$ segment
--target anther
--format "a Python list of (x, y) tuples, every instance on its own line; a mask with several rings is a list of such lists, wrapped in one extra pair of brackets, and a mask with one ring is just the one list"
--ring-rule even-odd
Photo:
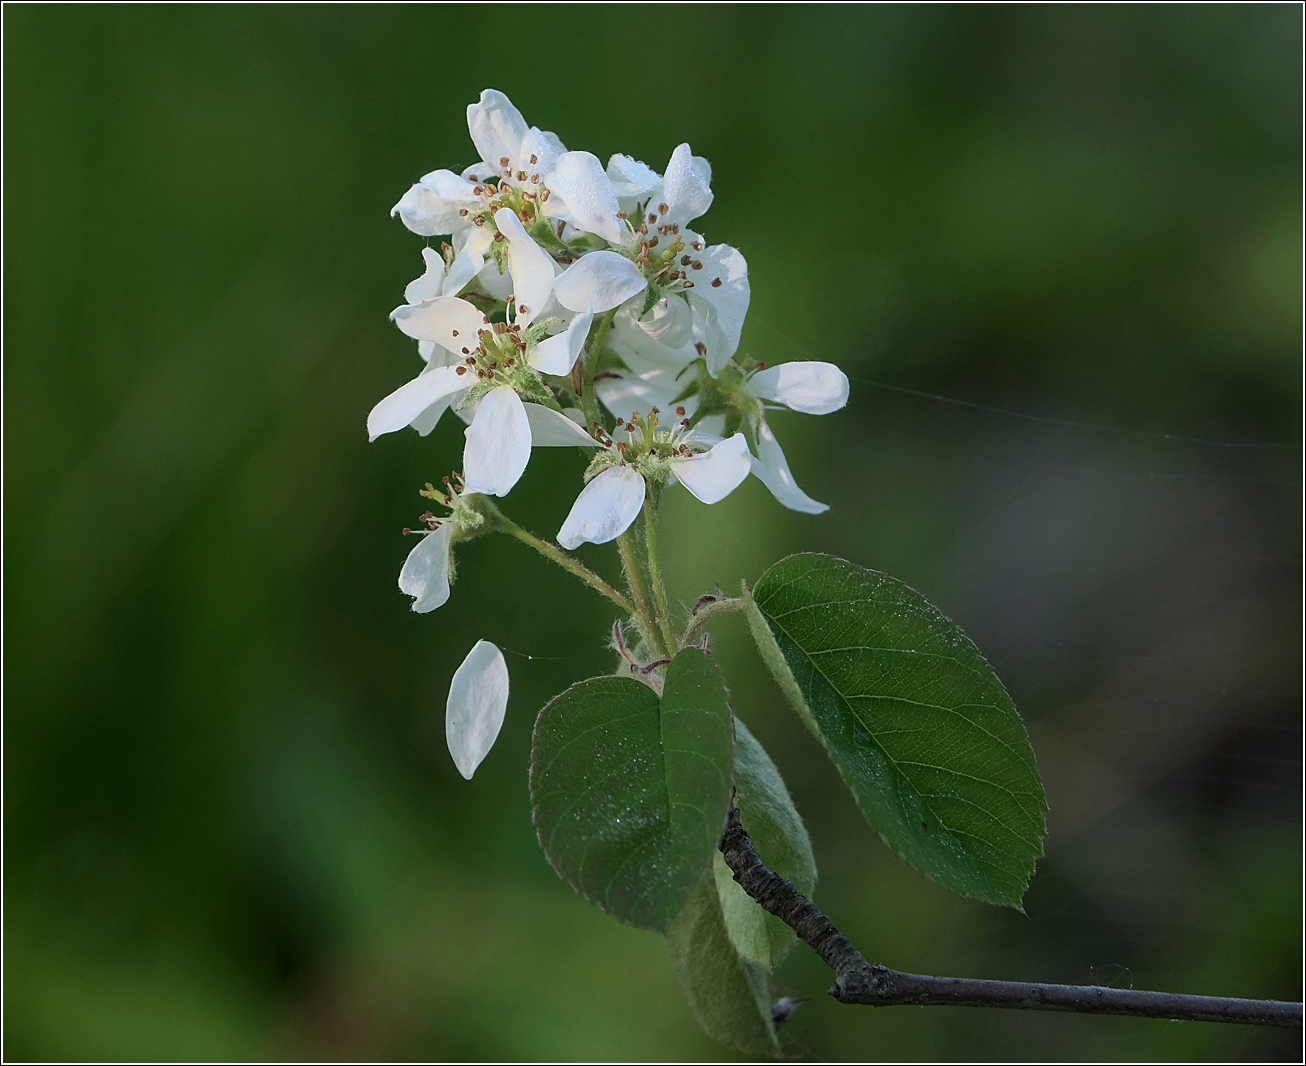
[(757, 369), (760, 370), (767, 368), (767, 363), (759, 360), (757, 363)]
[(695, 241), (690, 244), (691, 249), (695, 251), (699, 251), (703, 250), (703, 242), (699, 241)]
[(656, 222), (658, 216), (654, 213), (650, 213), (647, 217), (647, 223), (651, 224)]
[(685, 280), (682, 286), (687, 289), (695, 287), (693, 281)]
[(659, 242), (659, 238), (654, 235), (648, 243), (648, 248), (656, 247)]
[(475, 358), (470, 356), (464, 361), (468, 365), (475, 365)]
[(523, 182), (527, 180), (527, 173), (523, 170), (519, 170), (517, 173), (517, 180)]
[(530, 179), (531, 183), (536, 184), (540, 183), (540, 177), (538, 173), (536, 173), (531, 175)]
[(702, 342), (696, 342), (695, 347), (697, 353), (701, 356), (706, 356), (706, 345)]
[(675, 409), (676, 415), (683, 417), (686, 413), (686, 408), (682, 405), (678, 405)]
[(469, 210), (464, 208), (459, 210), (460, 217), (467, 217), (469, 213)]
[(473, 194), (479, 197), (485, 191), (485, 187), (482, 185), (478, 185), (474, 187)]
[(710, 285), (715, 288), (719, 288), (722, 284), (722, 280), (718, 277), (713, 279)]
[(518, 305), (517, 311), (519, 315), (522, 314), (529, 314), (529, 308), (525, 305)]
[(658, 213), (662, 215), (668, 214), (669, 209), (669, 205), (664, 202), (658, 205)]
[(505, 156), (506, 157), (500, 157), (499, 162), (500, 167), (507, 168), (509, 165), (509, 158)]
[(538, 163), (538, 155), (533, 153), (530, 157), (530, 164), (533, 166)]
[(550, 190), (546, 188), (543, 188), (540, 194), (540, 203), (546, 202), (549, 198), (550, 194)]
[(470, 351), (468, 347), (465, 346), (461, 348), (461, 353), (465, 355), (470, 355)]
[(501, 242), (505, 239), (503, 234), (500, 232), (496, 232), (493, 239), (496, 242)]
[(452, 336), (457, 337), (459, 334), (457, 330), (452, 330), (451, 333)]
[(694, 260), (692, 264), (692, 268), (696, 270), (700, 270), (703, 268), (703, 264), (699, 260)]
[(683, 266), (688, 266), (692, 261), (690, 256), (685, 255), (680, 258), (679, 263)]
[(624, 220), (628, 218), (627, 212), (623, 210), (618, 210), (616, 213), (616, 217), (619, 219)]

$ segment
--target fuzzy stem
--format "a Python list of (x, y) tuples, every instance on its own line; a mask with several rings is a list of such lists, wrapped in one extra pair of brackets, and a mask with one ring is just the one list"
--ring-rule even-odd
[(594, 387), (594, 378), (599, 354), (602, 350), (607, 333), (618, 309), (614, 308), (603, 317), (596, 333), (588, 345), (583, 358), (583, 382), (580, 399), (585, 417), (591, 429), (596, 426), (603, 427)]
[(535, 536), (506, 517), (492, 504), (484, 504), (494, 528), (505, 532), (533, 548), (547, 558), (556, 563), (607, 597), (625, 612), (634, 614), (636, 609), (629, 599), (578, 561), (547, 542)]
[(697, 637), (701, 629), (709, 620), (718, 615), (726, 613), (739, 612), (744, 610), (743, 600), (738, 598), (723, 598), (705, 604), (693, 613), (678, 646), (682, 648), (689, 646)]
[(666, 592), (660, 565), (657, 538), (657, 508), (651, 490), (645, 496), (644, 509), (647, 553), (651, 583), (657, 610), (657, 621), (668, 650), (666, 654), (671, 654), (677, 647), (674, 628), (672, 624)]
[(628, 529), (616, 539), (627, 583), (631, 591), (635, 607), (633, 614), (642, 637), (650, 650), (657, 657), (665, 657), (670, 650), (663, 645), (661, 634), (654, 621), (654, 614), (636, 550), (633, 531)]

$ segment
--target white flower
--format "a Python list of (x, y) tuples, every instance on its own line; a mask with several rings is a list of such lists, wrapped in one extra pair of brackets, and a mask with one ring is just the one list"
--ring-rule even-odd
[[(580, 493), (557, 536), (558, 543), (570, 550), (586, 542), (601, 544), (619, 537), (633, 522), (642, 508), (647, 490), (645, 479), (638, 460), (631, 464), (619, 462), (598, 473)], [(676, 453), (663, 461), (670, 474), (703, 503), (713, 504), (727, 497), (750, 472), (748, 446), (743, 434), (738, 433), (726, 440), (719, 441), (705, 451), (691, 452), (686, 442), (699, 440), (694, 434), (674, 435), (668, 444)]]
[[(568, 152), (559, 159), (549, 187), (563, 199), (574, 226), (602, 237), (620, 251), (597, 251), (583, 256), (557, 278), (553, 289), (560, 305), (576, 311), (588, 306), (599, 314), (639, 297), (652, 285), (660, 296), (669, 294), (684, 299), (702, 320), (707, 368), (714, 377), (736, 351), (751, 296), (745, 259), (737, 250), (725, 244), (710, 246), (687, 225), (707, 211), (712, 202), (710, 164), (701, 157), (693, 156), (688, 144), (680, 144), (673, 153), (664, 178), (643, 164), (625, 156), (613, 156), (605, 172), (595, 157), (585, 152)], [(639, 213), (623, 219), (631, 210)]]
[(594, 447), (598, 444), (575, 420), (543, 403), (523, 401), (517, 390), (546, 400), (549, 395), (538, 374), (567, 375), (582, 350), (594, 317), (587, 311), (575, 316), (564, 332), (533, 342), (519, 320), (495, 325), (475, 307), (461, 298), (443, 296), (414, 305), (400, 306), (391, 315), (403, 333), (432, 345), (430, 362), (452, 358), (454, 365), (429, 366), (415, 378), (378, 403), (367, 418), (370, 440), (409, 425), (433, 426), (443, 411), (475, 389), (481, 390), (466, 399), (479, 402), (465, 435), (464, 474), (468, 491), (500, 496), (507, 494), (524, 472), (532, 447), (569, 446)]
[[(443, 290), (445, 295), (456, 295), (477, 276), (491, 296), (504, 297), (497, 266), (487, 262), (499, 226), (495, 217), (507, 207), (512, 212), (524, 209), (531, 218), (542, 218), (550, 212), (540, 198), (547, 178), (566, 148), (554, 134), (529, 126), (504, 94), (488, 88), (467, 111), (469, 131), (482, 160), (458, 174), (442, 169), (425, 174), (392, 209), (409, 229), (422, 236), (451, 235), (455, 257)], [(543, 298), (536, 307), (524, 298), (517, 278), (518, 298), (538, 311), (544, 308)]]
[(453, 675), (446, 707), (446, 740), (458, 772), (469, 781), (496, 741), (504, 720), (509, 692), (508, 670), (501, 651), (492, 643), (480, 639)]

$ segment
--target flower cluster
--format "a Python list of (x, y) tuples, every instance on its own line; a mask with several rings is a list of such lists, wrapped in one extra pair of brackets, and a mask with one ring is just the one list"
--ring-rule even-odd
[[(497, 511), (488, 497), (505, 497), (522, 476), (534, 447), (578, 446), (593, 451), (582, 489), (556, 537), (564, 549), (618, 539), (667, 486), (678, 484), (709, 505), (725, 498), (752, 472), (786, 507), (815, 514), (827, 509), (799, 489), (765, 417), (775, 407), (822, 415), (840, 409), (848, 398), (848, 380), (834, 364), (802, 360), (769, 367), (737, 352), (750, 298), (747, 264), (737, 248), (710, 243), (691, 226), (712, 206), (711, 167), (684, 143), (674, 149), (663, 174), (626, 155), (612, 155), (606, 166), (590, 152), (567, 150), (555, 134), (531, 127), (503, 93), (488, 89), (466, 112), (478, 160), (462, 171), (432, 170), (411, 187), (391, 211), (415, 234), (446, 239), (424, 250), (425, 269), (390, 316), (402, 332), (417, 341), (422, 371), (375, 406), (367, 420), (370, 439), (410, 426), (426, 436), (450, 408), (467, 424), (461, 474), (424, 493), (450, 509), (447, 518), (424, 515), (423, 538), (404, 564), (399, 583), (419, 613), (433, 610), (448, 599), (453, 543), (486, 531)], [(464, 690), (475, 661), (492, 666), (496, 680), (503, 660), (475, 650), (459, 672)], [(473, 756), (454, 751), (460, 769), (468, 776), (485, 752)], [(507, 700), (506, 670), (492, 688)]]

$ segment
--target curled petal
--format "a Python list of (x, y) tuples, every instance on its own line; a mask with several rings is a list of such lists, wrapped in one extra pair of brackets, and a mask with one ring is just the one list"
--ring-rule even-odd
[(391, 214), (399, 216), (407, 228), (420, 235), (427, 236), (449, 234), (466, 227), (467, 223), (460, 210), (473, 210), (479, 203), (473, 192), (474, 184), (448, 170), (437, 170), (426, 175), (408, 191), (392, 209)]
[(606, 543), (623, 534), (639, 514), (645, 499), (645, 484), (641, 475), (629, 466), (620, 465), (611, 467), (597, 475), (580, 493), (557, 536), (558, 543), (570, 551), (585, 542), (599, 544)]
[(533, 347), (528, 358), (529, 364), (541, 373), (560, 376), (570, 374), (573, 366), (580, 354), (591, 327), (593, 316), (588, 310), (575, 316), (566, 331), (540, 342)]
[(555, 266), (553, 259), (528, 235), (516, 214), (508, 208), (502, 208), (494, 214), (495, 225), (508, 241), (508, 263), (512, 278), (517, 304), (516, 324), (527, 326), (545, 307), (554, 284)]
[(454, 367), (429, 368), (378, 403), (369, 414), (367, 421), (369, 441), (375, 440), (378, 436), (399, 430), (411, 424), (429, 408), (455, 393), (467, 388), (467, 383)]
[(669, 162), (664, 178), (663, 198), (669, 209), (663, 221), (684, 226), (707, 212), (714, 198), (710, 188), (711, 168), (706, 158), (693, 156), (688, 143), (683, 143), (675, 149)]
[(493, 235), (487, 227), (472, 227), (466, 231), (460, 247), (456, 237), (455, 246), (457, 253), (444, 282), (443, 295), (452, 296), (461, 291), (486, 266), (486, 258), (493, 240)]
[(561, 197), (567, 208), (570, 221), (580, 229), (596, 234), (612, 244), (623, 244), (629, 233), (616, 216), (619, 206), (617, 196), (600, 160), (591, 153), (582, 151), (571, 151), (560, 157), (548, 181), (550, 192)]
[(427, 613), (443, 605), (449, 598), (449, 561), (452, 527), (446, 523), (438, 527), (435, 531), (424, 534), (420, 543), (410, 551), (399, 576), (398, 585), (402, 592), (415, 598), (410, 608), (417, 613)]
[[(560, 156), (566, 152), (565, 147), (555, 134), (531, 127), (522, 140), (516, 162), (518, 166), (543, 174), (549, 174), (555, 167)], [(535, 158), (536, 162), (530, 163), (531, 157)]]
[[(601, 401), (612, 413), (623, 420), (629, 420), (636, 411), (648, 413), (655, 405), (663, 411), (671, 411), (683, 386), (676, 378), (677, 368), (650, 364), (642, 366), (623, 345), (613, 344), (613, 350), (622, 357), (630, 369), (610, 372), (595, 382), (595, 391)], [(692, 415), (696, 407), (696, 398), (690, 397), (681, 401), (688, 415)]]
[(822, 415), (838, 410), (846, 405), (849, 393), (849, 382), (842, 370), (832, 363), (820, 361), (794, 361), (770, 367), (752, 376), (748, 383), (749, 392), (762, 399), (771, 400), (803, 413)]
[(404, 298), (408, 304), (415, 305), (441, 296), (445, 276), (445, 264), (438, 251), (429, 247), (422, 250), (425, 267), (424, 273), (405, 287)]
[(431, 341), (457, 354), (465, 347), (475, 349), (478, 330), (485, 328), (485, 315), (466, 300), (450, 296), (442, 296), (418, 305), (403, 305), (393, 311), (390, 316), (404, 334), (418, 340)]
[(523, 403), (511, 386), (500, 386), (484, 396), (467, 431), (464, 453), (464, 475), (467, 491), (499, 496), (505, 496), (520, 478), (529, 462), (532, 436), (530, 425)]
[(809, 514), (819, 514), (829, 509), (829, 505), (813, 500), (797, 486), (782, 450), (766, 422), (761, 420), (757, 427), (757, 443), (758, 457), (752, 460), (752, 473), (758, 477), (780, 503), (789, 509)]
[(658, 185), (662, 178), (644, 163), (622, 154), (615, 154), (610, 157), (606, 171), (607, 176), (617, 197), (621, 200), (640, 201), (647, 197)]
[(604, 250), (586, 254), (560, 275), (553, 284), (554, 292), (561, 305), (572, 311), (589, 310), (596, 314), (606, 312), (647, 288), (647, 281), (632, 261), (615, 252)]
[(496, 740), (504, 720), (509, 692), (508, 670), (501, 651), (492, 643), (480, 639), (453, 675), (447, 702), (446, 719), (446, 735), (448, 747), (458, 770), (465, 779), (470, 780)]
[(556, 447), (567, 446), (598, 447), (598, 442), (589, 435), (582, 426), (564, 414), (542, 405), (533, 403), (525, 403), (524, 407), (530, 427), (532, 447)]
[(701, 502), (713, 504), (725, 498), (746, 478), (750, 470), (750, 455), (745, 437), (741, 432), (714, 445), (709, 451), (688, 458), (673, 460), (670, 465), (678, 480)]
[(703, 317), (706, 329), (707, 361), (709, 372), (714, 376), (723, 368), (737, 349), (750, 298), (747, 264), (741, 253), (727, 245), (713, 245), (698, 255), (703, 268), (690, 271), (694, 286), (690, 291), (690, 301)]
[(490, 167), (503, 168), (500, 159), (507, 157), (509, 165), (517, 163), (522, 142), (528, 131), (526, 121), (504, 93), (491, 89), (487, 89), (482, 92), (478, 103), (467, 106), (467, 120), (471, 138), (482, 158)]

